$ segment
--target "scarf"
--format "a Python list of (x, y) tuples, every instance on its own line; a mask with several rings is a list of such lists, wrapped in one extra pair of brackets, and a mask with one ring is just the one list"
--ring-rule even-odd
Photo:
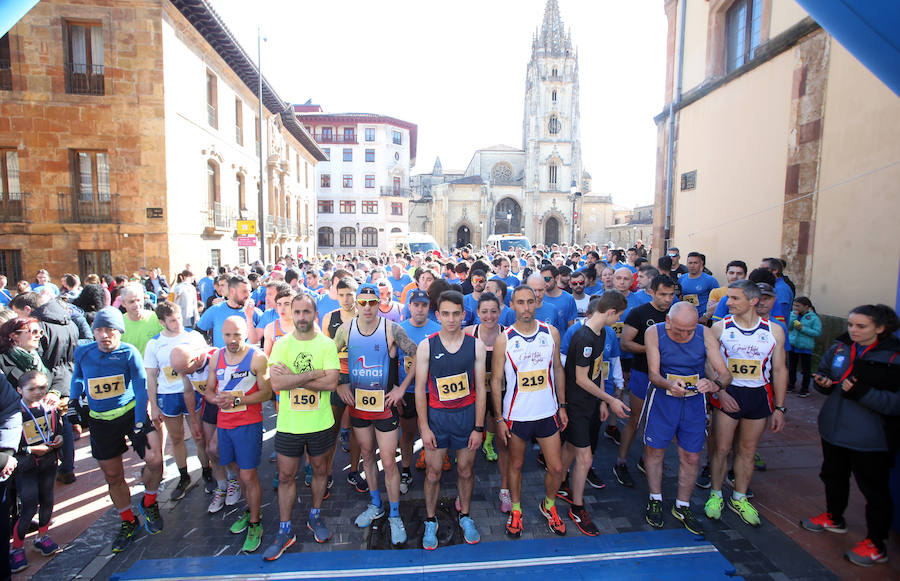
[(50, 373), (43, 363), (36, 351), (30, 352), (18, 346), (15, 346), (8, 351), (8, 355), (19, 369), (26, 371), (36, 370), (41, 372), (50, 379)]

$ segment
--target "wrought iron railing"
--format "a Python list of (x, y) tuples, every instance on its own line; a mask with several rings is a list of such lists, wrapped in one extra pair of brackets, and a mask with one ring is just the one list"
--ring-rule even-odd
[(104, 84), (104, 65), (91, 65), (80, 63), (65, 63), (66, 92), (72, 94), (101, 95), (105, 95)]
[(58, 194), (58, 202), (59, 222), (64, 223), (120, 223), (118, 207), (119, 194), (92, 194), (88, 195), (80, 193), (69, 192)]
[(0, 222), (24, 222), (26, 215), (26, 198), (28, 194), (24, 192), (8, 192), (0, 194)]

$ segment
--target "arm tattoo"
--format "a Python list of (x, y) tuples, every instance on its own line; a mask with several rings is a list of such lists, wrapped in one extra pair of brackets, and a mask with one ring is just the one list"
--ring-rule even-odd
[(334, 338), (334, 342), (339, 353), (346, 345), (346, 339), (344, 336), (344, 329), (343, 325), (336, 330)]
[(417, 345), (413, 340), (409, 338), (404, 329), (399, 325), (395, 323), (392, 323), (392, 331), (395, 343), (403, 350), (403, 352), (410, 356), (416, 356)]

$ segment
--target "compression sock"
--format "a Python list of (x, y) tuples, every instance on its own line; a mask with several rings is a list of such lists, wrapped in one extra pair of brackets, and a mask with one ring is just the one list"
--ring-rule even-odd
[(157, 496), (157, 491), (145, 491), (143, 499), (143, 503), (142, 503), (144, 507), (148, 507), (152, 505), (156, 502)]
[(129, 507), (118, 511), (123, 521), (134, 522), (136, 518), (130, 506)]
[(399, 502), (389, 502), (389, 518), (399, 517)]
[(292, 531), (291, 521), (280, 521), (279, 526), (279, 534), (285, 534), (290, 535)]
[(521, 503), (519, 502), (513, 502), (512, 505), (512, 510), (521, 512)]
[(370, 494), (371, 502), (375, 507), (381, 507), (382, 505), (380, 490), (370, 490)]

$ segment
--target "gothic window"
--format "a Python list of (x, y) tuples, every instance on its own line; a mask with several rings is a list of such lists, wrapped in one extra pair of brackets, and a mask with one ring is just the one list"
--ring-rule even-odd
[(558, 70), (557, 68), (553, 68), (552, 71), (552, 77), (556, 78), (557, 76), (558, 78)]
[(549, 123), (549, 130), (550, 134), (555, 135), (559, 133), (561, 128), (561, 124), (558, 117), (555, 115), (550, 118)]
[(491, 172), (492, 176), (492, 180), (496, 183), (504, 183), (512, 181), (512, 169), (509, 164), (501, 162), (494, 165)]
[(551, 97), (553, 103), (556, 103), (558, 99), (557, 96), (557, 91), (553, 89)]
[(550, 164), (548, 170), (549, 168), (549, 185), (551, 190), (557, 189), (558, 181), (558, 165), (554, 164)]

